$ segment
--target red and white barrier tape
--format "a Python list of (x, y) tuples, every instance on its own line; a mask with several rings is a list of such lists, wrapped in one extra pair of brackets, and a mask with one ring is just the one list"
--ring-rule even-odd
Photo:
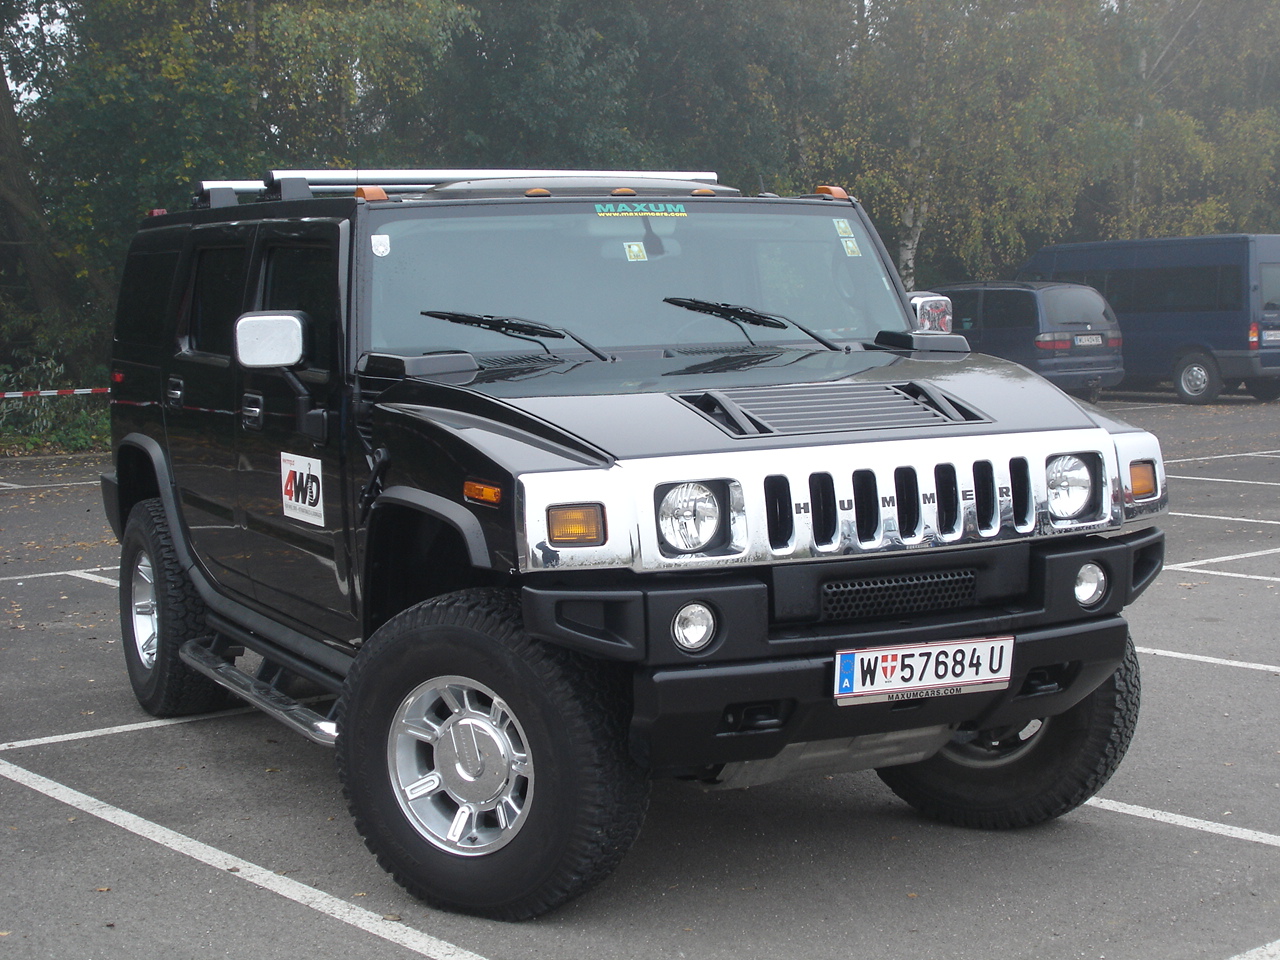
[(111, 388), (103, 387), (101, 388), (88, 388), (45, 390), (11, 391), (0, 393), (0, 399), (6, 399), (93, 394), (108, 394)]

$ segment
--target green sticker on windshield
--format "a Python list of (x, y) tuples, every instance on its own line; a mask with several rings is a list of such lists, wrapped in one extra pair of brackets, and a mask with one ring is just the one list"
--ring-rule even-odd
[(837, 233), (841, 237), (853, 237), (854, 233), (847, 219), (832, 219)]
[(598, 216), (607, 217), (655, 216), (662, 217), (684, 217), (688, 215), (683, 203), (659, 202), (637, 202), (599, 203), (595, 204), (595, 209)]
[(643, 242), (625, 242), (624, 245), (627, 261), (647, 261), (647, 256), (645, 247)]
[(862, 255), (855, 239), (845, 237), (842, 241), (847, 256), (854, 257), (859, 257)]

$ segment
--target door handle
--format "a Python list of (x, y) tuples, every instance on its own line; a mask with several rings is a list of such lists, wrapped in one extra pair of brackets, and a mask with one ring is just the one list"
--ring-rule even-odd
[(265, 401), (263, 395), (257, 393), (247, 392), (241, 398), (241, 412), (242, 424), (246, 429), (259, 430), (263, 428)]
[(182, 378), (178, 376), (170, 376), (167, 381), (165, 392), (166, 401), (169, 406), (173, 408), (181, 408), (184, 395), (184, 382)]

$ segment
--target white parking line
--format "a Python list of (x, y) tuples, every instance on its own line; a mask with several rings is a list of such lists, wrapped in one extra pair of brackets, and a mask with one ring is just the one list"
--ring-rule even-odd
[(38, 746), (64, 743), (174, 725), (194, 722), (223, 717), (242, 715), (257, 712), (255, 707), (244, 707), (203, 714), (146, 721), (25, 740), (0, 743), (0, 752)]
[[(1226, 666), (1274, 673), (1280, 676), (1280, 665), (1272, 665), (1242, 661), (1231, 660), (1146, 647), (1135, 647), (1136, 652), (1143, 654), (1185, 660), (1219, 666)], [(0, 749), (5, 748), (0, 744)]]
[(1205, 519), (1229, 522), (1242, 523), (1254, 523), (1276, 525), (1280, 525), (1280, 520), (1270, 520), (1246, 517), (1237, 517), (1175, 512), (1171, 512), (1167, 515), (1173, 517), (1199, 519)]
[(101, 481), (97, 480), (90, 481), (77, 481), (42, 484), (33, 484), (29, 485), (17, 484), (6, 482), (0, 482), (0, 492), (15, 490), (26, 490), (47, 489), (86, 485), (100, 485)]
[(182, 855), (186, 856), (247, 882), (433, 960), (485, 960), (481, 956), (422, 932), (402, 922), (387, 919), (373, 912), (174, 831), (8, 762), (0, 759), (0, 775), (12, 781)]
[(100, 576), (96, 574), (82, 571), (71, 571), (68, 575), (74, 577), (115, 587), (119, 587), (119, 580)]
[(1207, 833), (1276, 847), (1280, 847), (1280, 835), (1271, 834), (1216, 822), (1193, 818), (1155, 809), (1095, 797), (1085, 802), (1089, 806)]
[(1254, 949), (1242, 954), (1237, 955), (1229, 960), (1280, 960), (1280, 940)]
[(1166, 466), (1170, 464), (1211, 461), (1237, 458), (1259, 456), (1257, 457), (1280, 455), (1280, 450), (1267, 450), (1250, 452), (1187, 458), (1167, 460), (1165, 462)]
[(1235, 484), (1256, 485), (1280, 486), (1280, 482), (1247, 480), (1212, 477), (1203, 477), (1167, 474), (1168, 479), (1172, 479), (1188, 481), (1214, 482)]
[(1164, 569), (1184, 569), (1210, 563), (1218, 563), (1280, 554), (1280, 548), (1269, 548), (1269, 549), (1245, 553), (1185, 562), (1180, 564), (1168, 565)]
[[(8, 582), (23, 581), (32, 579), (62, 576), (77, 576), (98, 573), (104, 571), (114, 571), (119, 569), (118, 565), (72, 570), (65, 570), (41, 572), (0, 577), (0, 582)], [(116, 581), (100, 578), (105, 582), (116, 584)]]

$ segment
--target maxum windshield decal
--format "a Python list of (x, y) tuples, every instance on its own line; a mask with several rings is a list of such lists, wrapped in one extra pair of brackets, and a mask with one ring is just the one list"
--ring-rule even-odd
[(620, 202), (616, 203), (595, 203), (595, 209), (598, 216), (607, 217), (648, 216), (671, 217), (683, 217), (688, 216), (683, 203), (661, 202)]

